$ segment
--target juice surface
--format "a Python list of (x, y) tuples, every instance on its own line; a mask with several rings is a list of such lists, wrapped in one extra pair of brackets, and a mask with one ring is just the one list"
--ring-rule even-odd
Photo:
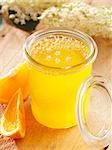
[(91, 72), (91, 64), (85, 67), (81, 67), (81, 64), (78, 68), (78, 69), (73, 72), (65, 74), (64, 73), (60, 73), (56, 74), (50, 71), (50, 68), (63, 68), (65, 69), (77, 66), (82, 63), (83, 65), (83, 63), (88, 56), (90, 52), (89, 46), (83, 41), (77, 38), (74, 38), (70, 36), (62, 35), (49, 35), (43, 39), (39, 39), (33, 43), (30, 50), (30, 54), (35, 61), (39, 64), (40, 64), (49, 68), (47, 72), (46, 71), (47, 69), (43, 71), (39, 70), (39, 69), (32, 65), (29, 66), (30, 70), (30, 89), (31, 101), (32, 111), (35, 118), (42, 124), (48, 127), (55, 128), (63, 128), (70, 127), (77, 124), (76, 123), (75, 109), (76, 105), (76, 98), (77, 92), (79, 87), (86, 77), (90, 76)]
[(51, 35), (46, 38), (37, 41), (32, 44), (31, 51), (30, 51), (32, 58), (38, 62), (39, 63), (46, 66), (51, 67), (66, 68), (70, 66), (74, 66), (79, 64), (83, 62), (89, 54), (90, 50), (89, 51), (89, 46), (87, 44), (80, 40), (75, 38), (69, 37), (62, 35)]

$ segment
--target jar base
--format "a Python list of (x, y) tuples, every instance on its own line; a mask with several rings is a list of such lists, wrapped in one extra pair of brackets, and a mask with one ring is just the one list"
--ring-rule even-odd
[(49, 125), (45, 122), (40, 119), (39, 119), (38, 115), (34, 113), (33, 109), (32, 108), (32, 113), (36, 121), (42, 125), (49, 128), (54, 129), (66, 129), (76, 126), (75, 122), (74, 124), (71, 124), (67, 126), (66, 125), (64, 126), (59, 126), (55, 125), (54, 127), (54, 125), (50, 125), (49, 123)]

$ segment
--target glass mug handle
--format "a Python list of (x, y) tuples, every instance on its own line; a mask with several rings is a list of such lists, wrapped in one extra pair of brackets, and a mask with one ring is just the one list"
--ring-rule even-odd
[(77, 119), (77, 123), (81, 134), (83, 138), (86, 142), (87, 143), (98, 148), (104, 148), (108, 146), (112, 141), (112, 93), (111, 84), (105, 79), (101, 76), (93, 75), (95, 76), (91, 76), (84, 81), (80, 87), (77, 95), (76, 114)]

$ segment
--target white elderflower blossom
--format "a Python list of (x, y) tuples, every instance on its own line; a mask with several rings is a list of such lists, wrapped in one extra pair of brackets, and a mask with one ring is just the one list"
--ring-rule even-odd
[[(19, 21), (21, 24), (25, 24), (26, 19), (28, 22), (31, 19), (34, 21), (37, 21), (38, 19), (38, 14), (41, 14), (43, 10), (44, 10), (51, 6), (59, 6), (64, 3), (70, 1), (74, 1), (72, 0), (0, 0), (0, 2), (3, 6), (7, 6), (8, 8), (9, 9), (16, 12), (13, 17), (12, 15), (8, 17), (11, 19), (14, 19), (14, 22), (17, 23), (18, 23), (18, 18), (19, 20)], [(29, 18), (30, 15), (30, 19)]]
[(51, 27), (55, 26), (56, 27), (66, 27), (80, 30), (87, 33), (91, 36), (100, 36), (98, 35), (108, 38), (112, 38), (112, 7), (104, 7), (92, 6), (86, 3), (82, 2), (69, 2), (71, 3), (64, 4), (60, 7), (53, 7), (49, 8), (43, 12), (40, 18), (41, 22), (44, 26)]

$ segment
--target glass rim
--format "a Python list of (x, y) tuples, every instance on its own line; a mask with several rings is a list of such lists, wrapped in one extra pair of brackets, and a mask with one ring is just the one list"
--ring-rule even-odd
[[(90, 36), (85, 33), (82, 32), (75, 29), (76, 30), (65, 28), (47, 28), (49, 29), (45, 29), (37, 31), (31, 35), (27, 38), (24, 45), (23, 44), (23, 49), (25, 53), (25, 57), (29, 63), (36, 67), (40, 69), (44, 68), (53, 70), (58, 71), (64, 71), (64, 72), (75, 68), (80, 67), (80, 68), (85, 67), (91, 63), (93, 63), (95, 60), (97, 56), (98, 52), (97, 46), (95, 42)], [(29, 53), (29, 49), (32, 44), (34, 41), (44, 37), (47, 37), (48, 35), (52, 35), (55, 34), (61, 34), (59, 35), (63, 34), (70, 35), (74, 37), (76, 37), (82, 40), (87, 43), (90, 49), (90, 53), (86, 58), (85, 60), (80, 63), (76, 65), (64, 67), (56, 67), (44, 65), (38, 62), (34, 59), (32, 57)], [(78, 69), (79, 71), (79, 68)]]
[[(83, 119), (82, 111), (83, 101), (84, 103), (83, 97), (85, 92), (93, 85), (100, 86), (106, 90), (110, 98), (110, 102), (111, 106), (109, 107), (112, 107), (112, 102), (111, 85), (109, 81), (103, 77), (99, 75), (92, 75), (85, 79), (85, 80), (81, 85), (78, 91), (76, 99), (77, 100), (76, 103), (76, 110), (75, 115), (76, 113), (76, 118), (78, 126), (79, 129), (82, 136), (86, 142), (92, 144), (96, 146), (101, 146), (96, 144), (98, 144), (98, 142), (103, 142), (104, 144), (104, 146), (108, 146), (110, 143), (110, 139), (111, 141), (110, 137), (112, 137), (112, 131), (111, 127), (109, 127), (106, 133), (102, 136), (95, 135), (93, 134), (85, 127)], [(89, 85), (86, 84), (89, 83)]]

